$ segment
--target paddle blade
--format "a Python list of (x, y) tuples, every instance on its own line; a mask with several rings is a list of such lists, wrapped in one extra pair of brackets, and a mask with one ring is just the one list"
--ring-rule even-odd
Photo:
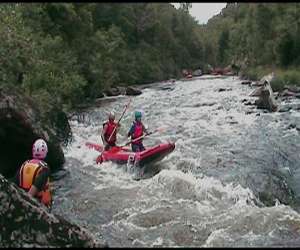
[(96, 163), (99, 164), (101, 164), (103, 162), (103, 158), (101, 153), (96, 159)]
[(102, 152), (103, 150), (103, 146), (100, 145), (95, 143), (87, 142), (85, 144), (88, 148), (93, 149), (99, 152)]

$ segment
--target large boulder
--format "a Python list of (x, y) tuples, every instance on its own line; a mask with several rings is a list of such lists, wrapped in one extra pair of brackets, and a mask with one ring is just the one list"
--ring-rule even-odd
[(262, 95), (262, 92), (264, 88), (262, 85), (261, 87), (259, 87), (253, 90), (253, 91), (248, 95), (254, 97), (258, 97)]
[(53, 105), (43, 103), (44, 106), (50, 105), (41, 112), (37, 104), (20, 90), (13, 88), (1, 87), (0, 89), (0, 162), (2, 163), (0, 167), (0, 173), (6, 177), (10, 177), (14, 175), (16, 171), (24, 161), (31, 157), (31, 148), (34, 141), (38, 138), (42, 138), (46, 140), (48, 145), (48, 154), (46, 160), (52, 170), (61, 168), (65, 160), (61, 145), (62, 141), (66, 143), (71, 136), (71, 131), (66, 114), (57, 107)]
[(192, 74), (194, 76), (201, 76), (202, 74), (202, 70), (200, 69), (195, 70)]
[(126, 91), (127, 90), (123, 87), (111, 87), (111, 88), (105, 91), (105, 94), (108, 96), (112, 96), (125, 95)]
[[(257, 92), (255, 96), (259, 96), (259, 97), (255, 102), (258, 108), (263, 109), (267, 109), (272, 112), (276, 111), (278, 108), (278, 106), (275, 100), (275, 99), (271, 86), (270, 82), (273, 80), (274, 76), (274, 74), (272, 73), (268, 75), (263, 77), (260, 81), (261, 82), (263, 82), (263, 86), (260, 87), (259, 90), (254, 90), (260, 93), (258, 94)], [(249, 95), (252, 95), (253, 97), (254, 93), (253, 93)]]
[(262, 109), (267, 109), (272, 112), (277, 110), (277, 105), (273, 102), (271, 100), (270, 94), (269, 90), (265, 89), (263, 89), (259, 98), (255, 101), (255, 105), (257, 105), (257, 108)]
[(244, 81), (242, 81), (241, 84), (244, 85), (251, 85), (252, 81), (248, 80)]
[(132, 87), (127, 87), (126, 90), (126, 95), (133, 96), (139, 95), (142, 94), (142, 91), (136, 88)]
[(33, 199), (26, 193), (11, 183), (9, 183), (0, 173), (0, 225), (1, 229), (0, 236), (0, 247), (3, 248), (17, 247), (15, 248), (24, 247), (103, 247), (107, 246), (105, 242), (98, 242), (93, 238), (89, 232), (76, 225), (75, 225), (56, 215), (48, 213), (45, 208), (37, 201)]
[(285, 88), (283, 89), (285, 89), (291, 92), (296, 93), (300, 93), (300, 87), (293, 85), (287, 85), (283, 87)]
[(126, 95), (134, 96), (142, 94), (142, 91), (136, 88), (132, 87), (124, 87), (118, 86), (120, 87), (115, 86), (117, 87), (112, 87), (109, 89), (105, 91), (105, 93), (107, 96), (111, 96)]
[(287, 89), (285, 89), (281, 92), (280, 96), (284, 97), (291, 96), (293, 97), (297, 95), (298, 94)]

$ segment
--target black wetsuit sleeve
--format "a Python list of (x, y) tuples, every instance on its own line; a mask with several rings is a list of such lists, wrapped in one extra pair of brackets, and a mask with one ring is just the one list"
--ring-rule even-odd
[(35, 179), (33, 184), (40, 192), (43, 189), (47, 182), (49, 175), (50, 177), (50, 172), (48, 168), (46, 167), (44, 167), (40, 172), (36, 178)]

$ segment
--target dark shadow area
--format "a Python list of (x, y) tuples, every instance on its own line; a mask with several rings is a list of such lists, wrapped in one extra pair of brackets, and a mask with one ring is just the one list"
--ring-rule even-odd
[(37, 138), (34, 134), (31, 128), (20, 122), (22, 120), (15, 114), (11, 114), (10, 116), (0, 117), (0, 161), (1, 163), (0, 172), (4, 177), (9, 178), (13, 177), (18, 169), (24, 161), (31, 158), (31, 148), (34, 141)]

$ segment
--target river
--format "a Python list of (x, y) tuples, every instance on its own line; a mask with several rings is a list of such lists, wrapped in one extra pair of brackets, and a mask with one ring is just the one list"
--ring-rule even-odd
[(66, 158), (65, 169), (69, 172), (65, 177), (53, 182), (54, 194), (54, 203), (53, 212), (83, 226), (93, 233), (96, 238), (104, 238), (111, 247), (241, 247), (300, 246), (300, 216), (299, 212), (300, 174), (300, 141), (299, 134), (300, 116), (299, 111), (269, 113), (243, 104), (243, 99), (250, 99), (251, 87), (243, 85), (238, 77), (215, 77), (203, 76), (194, 80), (148, 85), (143, 88), (143, 94), (134, 97), (122, 121), (118, 141), (122, 143), (127, 141), (126, 135), (133, 119), (134, 110), (141, 109), (144, 114), (143, 121), (151, 129), (166, 127), (163, 132), (154, 134), (143, 141), (145, 146), (151, 146), (161, 142), (172, 141), (176, 144), (175, 150), (158, 164), (146, 172), (144, 178), (138, 181), (122, 167), (109, 162), (98, 165), (94, 162), (99, 153), (83, 145), (88, 141), (99, 143), (102, 125), (109, 111), (114, 109), (118, 119), (129, 97), (104, 98), (101, 107), (95, 107), (87, 110), (79, 116), (70, 120), (73, 133), (73, 142), (64, 149)]

